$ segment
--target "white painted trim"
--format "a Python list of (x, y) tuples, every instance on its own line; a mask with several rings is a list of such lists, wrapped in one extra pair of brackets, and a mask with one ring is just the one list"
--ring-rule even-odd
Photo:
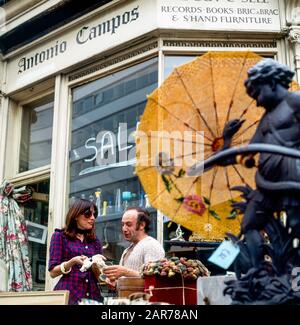
[[(163, 45), (163, 40), (160, 38), (158, 41), (158, 88), (163, 83), (164, 79), (164, 54), (162, 49)], [(161, 211), (157, 210), (157, 240), (162, 244), (160, 245), (164, 246), (163, 240), (164, 242), (163, 230), (164, 232), (163, 225), (163, 215)]]
[(21, 186), (31, 184), (29, 183), (34, 183), (49, 179), (50, 173), (50, 165), (47, 165), (42, 167), (31, 170), (21, 173), (19, 173), (14, 177), (9, 178), (9, 181), (13, 183), (16, 186)]
[(158, 211), (157, 212), (157, 239), (163, 247), (164, 245), (164, 239), (163, 232), (164, 228), (163, 219), (164, 216), (162, 212)]
[(286, 14), (286, 10), (287, 4), (284, 2), (286, 1), (278, 0), (279, 8), (279, 14), (280, 24), (282, 28), (285, 26), (286, 26), (287, 19)]
[(4, 173), (4, 178), (9, 179), (13, 178), (18, 174), (19, 158), (20, 143), (21, 135), (22, 109), (17, 103), (10, 99), (8, 99), (8, 113), (6, 138), (4, 160), (5, 160)]
[[(68, 198), (67, 188), (69, 172), (69, 151), (70, 129), (71, 94), (67, 84), (67, 76), (57, 75), (55, 82), (54, 112), (53, 121), (53, 131), (52, 146), (51, 163), (50, 182), (49, 205), (48, 234), (47, 247), (50, 248), (50, 240), (55, 228), (60, 228), (64, 225), (67, 208)], [(46, 273), (46, 290), (51, 290), (54, 283), (50, 276), (49, 272)], [(47, 263), (49, 259), (49, 248), (47, 251)]]
[[(243, 51), (247, 51), (249, 50), (260, 54), (269, 53), (276, 53), (278, 49), (277, 47), (268, 48), (252, 47), (245, 47), (243, 48), (233, 47), (189, 47), (187, 48), (179, 46), (170, 47), (168, 46), (163, 46), (163, 50), (164, 54), (170, 54), (174, 55), (179, 54), (185, 54), (183, 55), (189, 54), (193, 55), (194, 54), (196, 55), (203, 54), (209, 51), (236, 51), (240, 52)], [(226, 40), (222, 40), (225, 42), (226, 44)]]
[(0, 260), (0, 279), (1, 277), (0, 286), (0, 292), (7, 292), (8, 288), (8, 265), (3, 261), (5, 260)]
[[(0, 95), (0, 184), (4, 178), (5, 172), (5, 165), (6, 143), (7, 133), (8, 123), (8, 116), (9, 102), (9, 98), (5, 97), (1, 94)], [(0, 82), (0, 89), (4, 94), (5, 92), (5, 84), (6, 74), (7, 62), (0, 62), (0, 73), (2, 73), (1, 79)]]
[(43, 92), (43, 93), (34, 94), (31, 96), (30, 97), (30, 101), (28, 98), (23, 101), (20, 101), (19, 104), (21, 106), (30, 105), (30, 104), (39, 100), (41, 100), (46, 97), (52, 95), (54, 95), (54, 90), (52, 89), (48, 89), (48, 90)]
[(162, 83), (164, 79), (164, 61), (163, 44), (163, 39), (160, 38), (158, 42), (159, 43), (158, 48), (158, 85), (159, 87)]
[(0, 184), (4, 178), (5, 170), (5, 161), (6, 161), (5, 157), (6, 147), (6, 142), (8, 123), (8, 114), (9, 100), (8, 98), (0, 97)]

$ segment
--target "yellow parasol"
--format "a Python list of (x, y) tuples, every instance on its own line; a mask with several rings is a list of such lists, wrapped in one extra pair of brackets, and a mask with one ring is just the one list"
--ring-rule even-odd
[(239, 233), (241, 217), (231, 206), (231, 202), (239, 200), (239, 193), (230, 189), (235, 186), (246, 185), (254, 188), (254, 177), (255, 169), (248, 169), (240, 165), (236, 165), (225, 167), (215, 167), (201, 176), (187, 177), (186, 170), (198, 160), (206, 159), (222, 148), (224, 141), (223, 131), (228, 122), (236, 119), (244, 121), (239, 129), (233, 137), (231, 145), (237, 146), (246, 144), (252, 136), (264, 110), (257, 107), (255, 101), (247, 95), (244, 84), (249, 68), (262, 59), (259, 55), (249, 52), (210, 52), (175, 69), (159, 88), (149, 95), (146, 107), (141, 119), (136, 137), (137, 151), (136, 172), (150, 201), (151, 205), (175, 222), (197, 233), (205, 240), (223, 239), (226, 232)]

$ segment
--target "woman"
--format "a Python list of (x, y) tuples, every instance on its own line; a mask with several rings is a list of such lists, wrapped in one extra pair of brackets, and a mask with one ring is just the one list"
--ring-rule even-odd
[(100, 242), (96, 237), (95, 230), (95, 219), (97, 215), (97, 209), (94, 203), (87, 200), (78, 199), (71, 207), (67, 214), (65, 227), (62, 229), (56, 229), (51, 238), (49, 266), (48, 269), (52, 278), (63, 275), (53, 290), (69, 290), (69, 304), (77, 304), (83, 298), (102, 301), (99, 289), (97, 285), (97, 281), (90, 268), (87, 272), (81, 272), (80, 269), (85, 259), (92, 257), (94, 255), (102, 253), (102, 246)]

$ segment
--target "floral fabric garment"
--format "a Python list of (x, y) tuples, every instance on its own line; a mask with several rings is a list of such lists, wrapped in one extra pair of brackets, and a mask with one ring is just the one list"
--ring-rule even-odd
[(26, 191), (25, 187), (18, 189), (14, 189), (13, 185), (5, 181), (4, 181), (0, 187), (0, 260), (6, 264), (8, 271), (8, 278), (7, 291), (28, 291), (32, 290), (32, 279), (30, 262), (28, 252), (28, 240), (27, 229), (24, 216), (16, 200), (20, 199), (21, 203), (30, 198), (30, 194)]

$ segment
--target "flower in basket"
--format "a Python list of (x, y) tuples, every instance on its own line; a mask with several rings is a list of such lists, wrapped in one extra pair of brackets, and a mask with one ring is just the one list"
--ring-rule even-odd
[(210, 274), (209, 270), (205, 267), (201, 261), (193, 259), (188, 259), (184, 257), (173, 257), (169, 258), (164, 258), (153, 262), (149, 262), (143, 266), (142, 271), (142, 277), (149, 276), (153, 276), (172, 277), (178, 275), (182, 275), (184, 279), (191, 280), (196, 280), (200, 276), (209, 276)]

